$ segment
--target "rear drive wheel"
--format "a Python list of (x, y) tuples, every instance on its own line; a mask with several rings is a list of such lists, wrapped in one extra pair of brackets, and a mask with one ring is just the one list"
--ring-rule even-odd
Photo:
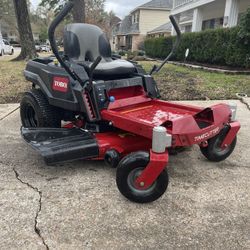
[(20, 112), (22, 124), (25, 127), (61, 127), (61, 118), (60, 111), (58, 108), (54, 107), (49, 104), (47, 99), (40, 89), (32, 89), (31, 91), (25, 92), (20, 105)]
[(13, 55), (14, 53), (14, 49), (12, 49), (10, 55)]
[(206, 147), (200, 147), (202, 154), (209, 160), (215, 162), (219, 162), (224, 160), (230, 156), (234, 150), (237, 142), (237, 137), (235, 137), (232, 143), (226, 147), (225, 148), (221, 148), (221, 145), (223, 141), (229, 130), (229, 127), (224, 127), (218, 135), (208, 140), (208, 146)]
[(152, 202), (156, 200), (163, 195), (167, 188), (169, 179), (167, 171), (164, 169), (155, 182), (149, 187), (145, 189), (138, 189), (135, 184), (137, 178), (149, 163), (149, 153), (147, 152), (140, 151), (138, 152), (132, 153), (123, 158), (119, 164), (117, 169), (116, 180), (117, 185), (120, 192), (127, 198), (132, 201), (140, 203), (145, 203)]
[(2, 49), (0, 52), (0, 56), (3, 56), (4, 55), (4, 51)]

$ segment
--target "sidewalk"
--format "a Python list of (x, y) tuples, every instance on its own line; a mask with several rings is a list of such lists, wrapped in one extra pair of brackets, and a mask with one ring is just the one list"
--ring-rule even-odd
[[(10, 105), (0, 105), (0, 206), (0, 249), (140, 249), (250, 249), (250, 243), (249, 233), (250, 223), (250, 111), (245, 104), (239, 101), (235, 101), (238, 105), (238, 118), (242, 124), (242, 128), (238, 137), (238, 144), (232, 156), (222, 163), (210, 163), (201, 154), (197, 145), (176, 156), (171, 156), (169, 166), (170, 184), (167, 192), (162, 198), (151, 204), (140, 205), (128, 201), (118, 192), (115, 181), (115, 170), (107, 167), (102, 162), (82, 161), (54, 166), (46, 166), (40, 156), (26, 145), (20, 137), (20, 122), (18, 104)], [(189, 104), (208, 106), (221, 101), (188, 101)]]

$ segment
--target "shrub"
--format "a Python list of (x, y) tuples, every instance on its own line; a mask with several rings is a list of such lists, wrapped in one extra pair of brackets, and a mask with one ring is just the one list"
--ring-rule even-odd
[(250, 40), (250, 8), (248, 8), (248, 10), (246, 12), (241, 18), (239, 26), (239, 38), (242, 39), (243, 39), (246, 44), (249, 44)]
[(140, 50), (144, 51), (145, 50), (144, 41), (143, 41), (139, 43), (138, 48)]
[(129, 50), (128, 52), (127, 50), (127, 58), (128, 60), (132, 60), (136, 57), (138, 58), (139, 56), (141, 61), (143, 59), (141, 58), (145, 55), (145, 51), (137, 50), (139, 51), (133, 51), (133, 52)]
[(146, 39), (144, 43), (145, 47), (146, 54), (151, 57), (161, 58), (165, 58), (170, 51), (172, 46), (172, 37), (167, 38), (161, 37), (159, 38), (152, 38)]
[(125, 51), (121, 50), (119, 52), (118, 50), (118, 54), (121, 56), (125, 56), (126, 52), (125, 54)]
[(136, 54), (138, 56), (144, 56), (145, 55), (145, 51), (141, 50), (138, 50)]
[[(193, 33), (186, 33), (182, 35), (181, 42), (172, 60), (183, 61), (185, 58), (185, 52), (188, 47), (190, 51), (187, 60), (192, 62), (209, 63), (220, 65), (224, 65), (242, 67), (250, 67), (250, 7), (242, 18), (239, 26), (234, 28), (224, 29), (209, 30)], [(175, 37), (162, 37), (160, 38), (150, 38), (145, 40), (145, 49), (147, 56), (162, 59), (166, 57), (171, 50)]]

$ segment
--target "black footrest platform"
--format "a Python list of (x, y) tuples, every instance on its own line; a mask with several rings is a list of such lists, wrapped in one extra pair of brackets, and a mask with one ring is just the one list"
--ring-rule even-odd
[(46, 163), (50, 164), (81, 159), (97, 158), (99, 154), (99, 150), (97, 142), (94, 137), (91, 133), (78, 128), (71, 129), (59, 128), (27, 128), (21, 127), (21, 133), (23, 138), (30, 146), (36, 150), (43, 156)]

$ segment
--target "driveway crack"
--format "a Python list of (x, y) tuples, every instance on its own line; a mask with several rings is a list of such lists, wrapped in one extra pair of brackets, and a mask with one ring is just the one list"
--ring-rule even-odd
[(34, 230), (35, 232), (41, 240), (46, 249), (49, 250), (49, 248), (45, 241), (44, 237), (41, 234), (41, 232), (38, 226), (38, 218), (42, 208), (42, 191), (41, 191), (36, 187), (33, 186), (27, 182), (26, 182), (21, 179), (19, 174), (15, 168), (13, 168), (13, 170), (15, 174), (16, 179), (23, 184), (32, 189), (39, 194), (39, 203), (34, 220)]

